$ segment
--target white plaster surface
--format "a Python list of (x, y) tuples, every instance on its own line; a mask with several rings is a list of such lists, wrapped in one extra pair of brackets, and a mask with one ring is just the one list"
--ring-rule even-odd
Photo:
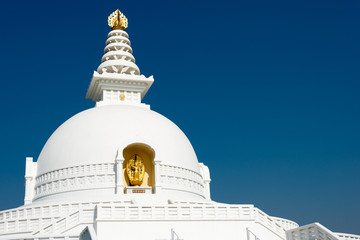
[[(76, 115), (67, 121), (56, 130), (46, 143), (37, 161), (38, 167), (37, 198), (47, 196), (53, 193), (59, 193), (58, 188), (63, 187), (65, 192), (72, 190), (109, 189), (109, 194), (114, 194), (115, 178), (114, 163), (119, 147), (125, 148), (129, 144), (138, 142), (147, 144), (155, 149), (155, 161), (160, 160), (161, 179), (164, 183), (164, 190), (184, 191), (188, 194), (192, 192), (195, 198), (204, 199), (203, 181), (194, 149), (184, 133), (173, 123), (163, 116), (155, 112), (141, 107), (121, 105), (108, 105), (87, 110)], [(87, 193), (83, 192), (82, 197), (87, 198)]]

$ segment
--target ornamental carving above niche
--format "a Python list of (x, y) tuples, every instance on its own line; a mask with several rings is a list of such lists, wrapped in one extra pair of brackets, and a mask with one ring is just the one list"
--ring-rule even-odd
[(135, 154), (129, 159), (126, 165), (126, 172), (129, 178), (131, 186), (139, 186), (142, 184), (145, 172), (145, 166), (143, 161), (141, 157), (137, 154)]

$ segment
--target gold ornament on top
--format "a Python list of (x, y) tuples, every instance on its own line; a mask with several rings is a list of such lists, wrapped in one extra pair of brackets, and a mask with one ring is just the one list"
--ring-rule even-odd
[(130, 181), (130, 184), (133, 186), (139, 186), (142, 184), (145, 172), (145, 166), (141, 157), (137, 154), (135, 154), (129, 159), (126, 165), (126, 171)]
[(111, 28), (113, 30), (118, 29), (125, 30), (128, 26), (128, 21), (124, 14), (119, 11), (119, 9), (116, 10), (116, 11), (109, 15), (108, 20), (108, 24)]

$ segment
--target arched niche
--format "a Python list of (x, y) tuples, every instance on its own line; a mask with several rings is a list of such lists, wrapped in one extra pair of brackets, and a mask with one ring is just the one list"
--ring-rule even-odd
[(140, 156), (142, 159), (144, 163), (145, 167), (145, 172), (144, 177), (142, 183), (139, 187), (149, 187), (154, 188), (155, 184), (155, 173), (154, 164), (155, 152), (149, 145), (142, 143), (132, 143), (124, 148), (123, 152), (123, 156), (124, 160), (122, 168), (124, 188), (131, 186), (129, 178), (126, 172), (126, 165), (130, 158), (136, 154)]

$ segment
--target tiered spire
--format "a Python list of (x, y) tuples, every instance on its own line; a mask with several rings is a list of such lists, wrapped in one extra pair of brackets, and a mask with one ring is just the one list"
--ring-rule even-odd
[(140, 75), (140, 71), (138, 67), (135, 63), (135, 59), (132, 54), (132, 50), (128, 36), (128, 34), (123, 30), (128, 26), (128, 22), (124, 14), (117, 10), (110, 15), (108, 21), (109, 25), (113, 30), (109, 33), (101, 63), (97, 70), (94, 74), (86, 96), (87, 98), (97, 102), (97, 106), (113, 104), (119, 104), (142, 105), (141, 101), (152, 84), (154, 80), (152, 76), (147, 79), (144, 75)]
[(108, 38), (106, 42), (106, 46), (104, 50), (104, 54), (102, 58), (102, 62), (96, 71), (100, 74), (104, 72), (113, 73), (125, 74), (136, 75), (140, 75), (140, 71), (138, 67), (135, 63), (135, 59), (132, 54), (132, 49), (130, 46), (130, 42), (128, 38), (128, 34), (122, 30), (113, 30), (108, 34)]

